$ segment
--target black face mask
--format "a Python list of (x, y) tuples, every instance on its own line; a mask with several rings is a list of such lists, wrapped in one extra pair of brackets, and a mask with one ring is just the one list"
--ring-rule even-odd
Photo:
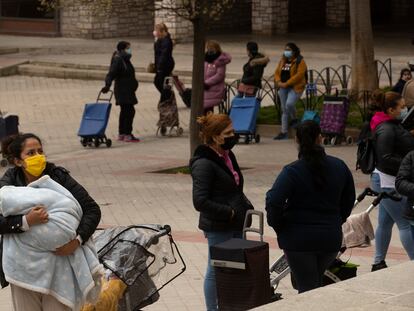
[(233, 148), (237, 143), (238, 139), (236, 135), (235, 135), (228, 137), (224, 138), (224, 143), (219, 146), (224, 150), (229, 150)]

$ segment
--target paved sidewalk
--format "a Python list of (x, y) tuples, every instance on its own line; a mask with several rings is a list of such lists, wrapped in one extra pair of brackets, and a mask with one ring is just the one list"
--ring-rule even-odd
[[(22, 132), (35, 132), (44, 140), (45, 150), (50, 160), (69, 169), (74, 177), (86, 188), (101, 206), (103, 215), (101, 223), (109, 225), (146, 224), (152, 223), (170, 224), (175, 238), (189, 269), (183, 275), (162, 290), (160, 300), (144, 310), (204, 310), (202, 287), (204, 271), (206, 266), (207, 246), (201, 233), (197, 228), (198, 214), (193, 208), (191, 198), (191, 177), (184, 175), (152, 174), (153, 171), (187, 164), (189, 157), (188, 132), (189, 110), (179, 101), (180, 122), (185, 131), (183, 137), (163, 138), (155, 136), (157, 116), (156, 106), (158, 94), (152, 84), (141, 83), (137, 94), (140, 101), (134, 123), (135, 134), (142, 138), (142, 142), (134, 144), (115, 142), (112, 148), (100, 147), (99, 149), (82, 147), (76, 135), (85, 103), (94, 101), (102, 84), (97, 81), (86, 81), (9, 76), (0, 78), (0, 109), (19, 114)], [(265, 137), (260, 144), (240, 145), (235, 147), (235, 152), (242, 167), (250, 168), (244, 170), (246, 193), (258, 210), (263, 210), (265, 194), (283, 166), (296, 158), (297, 150), (292, 140), (277, 142)], [(359, 191), (368, 184), (368, 177), (354, 171), (354, 166), (356, 147), (327, 148), (327, 153), (343, 158), (353, 171), (356, 184)], [(370, 269), (373, 247), (365, 249), (349, 251), (343, 256), (359, 264), (359, 274), (367, 273)], [(392, 266), (408, 260), (398, 239), (398, 233), (395, 229), (387, 262)], [(271, 262), (279, 257), (282, 252), (275, 246), (275, 233), (266, 226), (265, 231), (266, 240), (271, 243)], [(114, 106), (106, 134), (112, 138), (116, 138), (119, 109)], [(0, 311), (11, 311), (9, 287), (0, 291)], [(290, 285), (290, 280), (286, 277), (278, 288), (285, 298), (297, 295)], [(370, 204), (367, 199), (356, 211), (362, 210)], [(375, 227), (377, 216), (375, 210), (370, 216)]]

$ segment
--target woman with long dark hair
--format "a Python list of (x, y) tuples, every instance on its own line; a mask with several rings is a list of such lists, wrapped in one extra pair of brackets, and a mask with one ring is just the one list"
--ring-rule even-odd
[(355, 198), (354, 184), (352, 174), (344, 162), (337, 158), (327, 155), (321, 145), (322, 136), (319, 125), (313, 121), (304, 121), (297, 129), (296, 140), (299, 147), (299, 159), (284, 167), (266, 196), (267, 223), (276, 231), (279, 246), (285, 253), (299, 292), (301, 293), (321, 286), (324, 272), (335, 258), (339, 252), (342, 242), (342, 225), (351, 213)]
[[(374, 134), (375, 144), (376, 164), (375, 169), (371, 176), (371, 183), (372, 189), (378, 192), (383, 191), (391, 191), (395, 189), (395, 180), (403, 158), (411, 151), (414, 150), (414, 136), (400, 125), (401, 119), (403, 119), (407, 112), (405, 102), (401, 95), (395, 92), (377, 93), (377, 100), (381, 110), (376, 112), (372, 118), (370, 124), (371, 130)], [(414, 242), (412, 234), (412, 229), (408, 221), (402, 217), (404, 209), (407, 205), (407, 200), (404, 196), (402, 201), (398, 202), (388, 199), (383, 199), (379, 205), (378, 224), (375, 234), (375, 250), (374, 263), (372, 266), (372, 272), (387, 267), (385, 260), (392, 234), (392, 229), (395, 222), (397, 224), (400, 235), (401, 242), (411, 260), (414, 260)]]

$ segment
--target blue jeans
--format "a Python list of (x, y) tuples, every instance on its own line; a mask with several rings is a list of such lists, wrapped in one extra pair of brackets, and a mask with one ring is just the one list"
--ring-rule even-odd
[(289, 117), (291, 120), (296, 119), (296, 107), (295, 105), (299, 98), (301, 97), (302, 93), (296, 93), (293, 88), (280, 88), (278, 92), (281, 104), (282, 113), (281, 122), (281, 131), (282, 133), (286, 133), (288, 132), (289, 122)]
[(214, 267), (210, 266), (210, 247), (228, 240), (232, 238), (242, 238), (242, 231), (214, 232), (206, 232), (205, 230), (204, 234), (208, 241), (208, 248), (209, 246), (208, 255), (208, 262), (207, 269), (204, 282), (204, 292), (205, 300), (207, 311), (218, 310), (216, 284)]
[[(404, 207), (407, 203), (406, 197), (403, 197), (402, 201), (397, 202), (390, 199), (384, 199), (379, 203), (378, 224), (375, 234), (375, 252), (374, 263), (378, 263), (385, 259), (391, 239), (393, 226), (396, 222), (399, 231), (401, 243), (406, 251), (410, 260), (414, 260), (414, 236), (413, 232), (414, 228), (410, 225), (409, 221), (403, 218), (403, 211)], [(377, 192), (386, 191), (388, 192), (396, 189), (390, 188), (380, 188), (380, 179), (379, 174), (375, 173), (371, 175), (371, 185), (373, 190)]]

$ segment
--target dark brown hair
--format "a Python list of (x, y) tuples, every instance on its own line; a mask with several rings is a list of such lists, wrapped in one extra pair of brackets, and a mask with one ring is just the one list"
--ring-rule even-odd
[(383, 111), (381, 112), (387, 113), (389, 108), (395, 108), (398, 104), (402, 97), (399, 93), (395, 92), (391, 92), (375, 91), (375, 98), (374, 100), (378, 106), (378, 111)]
[(24, 148), (24, 147), (26, 140), (32, 138), (38, 140), (41, 145), (42, 145), (41, 139), (37, 136), (35, 134), (29, 133), (25, 133), (27, 134), (19, 134), (7, 137), (2, 143), (2, 150), (6, 150), (6, 156), (9, 158), (14, 159), (21, 159), (21, 154)]
[(218, 114), (208, 113), (207, 115), (197, 118), (197, 122), (200, 126), (200, 136), (205, 144), (214, 144), (213, 137), (218, 136), (229, 126), (232, 122), (229, 116), (225, 114)]

